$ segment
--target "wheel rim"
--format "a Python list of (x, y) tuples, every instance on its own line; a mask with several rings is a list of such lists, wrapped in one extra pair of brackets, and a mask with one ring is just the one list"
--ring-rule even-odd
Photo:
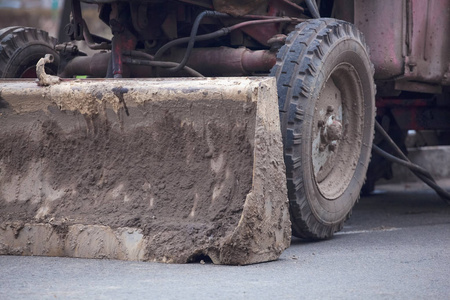
[(335, 67), (323, 84), (315, 106), (313, 116), (311, 149), (314, 178), (317, 187), (322, 196), (329, 200), (334, 200), (344, 193), (351, 181), (356, 168), (361, 151), (363, 119), (363, 92), (360, 79), (354, 67), (346, 62)]

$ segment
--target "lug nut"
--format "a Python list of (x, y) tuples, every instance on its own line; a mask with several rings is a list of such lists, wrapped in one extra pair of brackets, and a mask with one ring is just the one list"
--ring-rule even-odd
[(334, 152), (336, 150), (337, 146), (337, 141), (332, 141), (328, 146), (328, 150)]

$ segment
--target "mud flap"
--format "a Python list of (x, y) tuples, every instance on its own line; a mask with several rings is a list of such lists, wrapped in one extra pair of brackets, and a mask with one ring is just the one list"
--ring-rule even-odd
[(22, 80), (0, 82), (0, 254), (61, 256), (186, 263), (207, 256), (216, 264), (236, 264), (241, 265), (274, 260), (289, 246), (291, 234), (275, 80), (271, 78), (252, 78), (127, 80), (71, 80), (45, 87), (38, 87), (35, 82)]

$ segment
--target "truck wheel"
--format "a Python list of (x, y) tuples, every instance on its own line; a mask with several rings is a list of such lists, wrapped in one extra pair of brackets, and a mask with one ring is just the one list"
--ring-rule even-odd
[(50, 64), (46, 64), (46, 72), (56, 76), (59, 62), (59, 54), (53, 49), (56, 43), (56, 39), (52, 37), (46, 32), (35, 28), (25, 27), (9, 27), (0, 30), (0, 78), (36, 78), (36, 62), (47, 54), (52, 54), (55, 58), (54, 62)]
[(293, 234), (298, 237), (308, 239), (327, 239), (342, 228), (360, 194), (370, 159), (372, 142), (374, 131), (375, 105), (375, 87), (373, 79), (373, 68), (362, 34), (350, 23), (333, 19), (315, 19), (297, 25), (295, 30), (287, 37), (286, 42), (277, 55), (277, 62), (271, 71), (271, 75), (277, 77), (281, 126), (283, 138), (288, 190)]

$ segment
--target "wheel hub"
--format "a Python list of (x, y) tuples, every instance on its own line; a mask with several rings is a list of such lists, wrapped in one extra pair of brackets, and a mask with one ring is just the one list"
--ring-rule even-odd
[[(341, 121), (337, 120), (334, 114), (328, 116), (327, 120), (325, 121), (320, 120), (318, 123), (318, 127), (320, 128), (320, 142), (319, 151), (323, 152), (328, 147), (328, 151), (334, 151), (336, 148), (342, 135), (342, 125)], [(333, 111), (332, 107), (330, 106), (329, 112), (332, 113)]]
[(313, 122), (314, 126), (312, 134), (312, 159), (315, 182), (318, 189), (324, 198), (329, 200), (333, 200), (340, 196), (346, 189), (351, 179), (358, 160), (360, 148), (359, 143), (361, 127), (361, 107), (357, 105), (357, 99), (362, 96), (356, 73), (352, 68), (345, 65), (341, 65), (336, 67), (330, 76), (323, 84), (318, 101), (315, 106)]

